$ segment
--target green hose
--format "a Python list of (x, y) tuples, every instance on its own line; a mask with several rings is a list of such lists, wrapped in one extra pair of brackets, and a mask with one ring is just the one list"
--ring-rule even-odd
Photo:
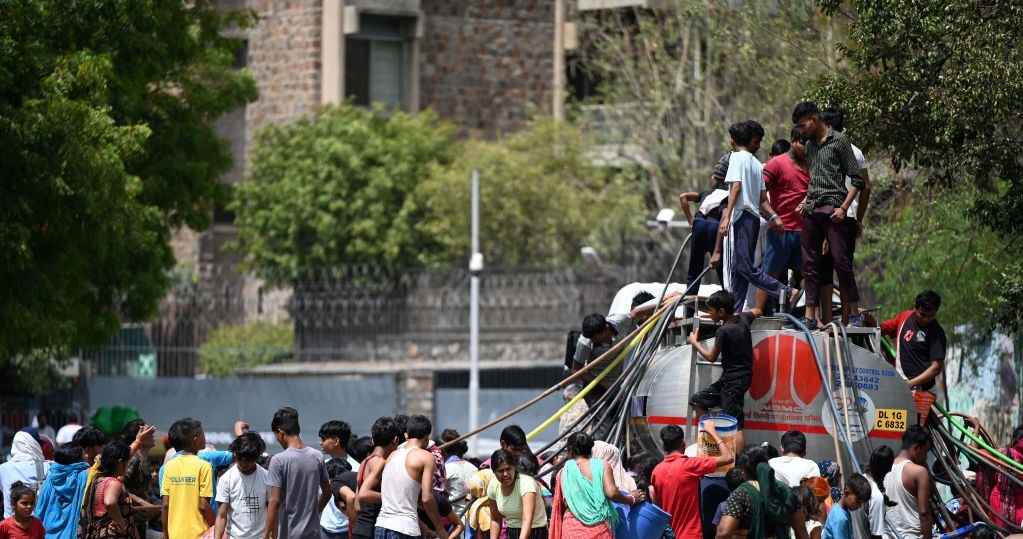
[(1000, 452), (970, 432), (957, 420), (949, 415), (949, 413), (936, 401), (932, 404), (953, 426), (974, 442), (980, 447), (988, 451), (996, 458), (1004, 462), (1010, 466), (1023, 473), (1023, 464), (1018, 463)]

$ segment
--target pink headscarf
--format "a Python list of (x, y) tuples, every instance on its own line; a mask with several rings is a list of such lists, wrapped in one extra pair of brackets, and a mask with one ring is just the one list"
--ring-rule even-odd
[(615, 485), (618, 489), (630, 492), (637, 489), (635, 481), (627, 472), (621, 464), (619, 451), (617, 447), (602, 441), (596, 440), (594, 444), (592, 452), (592, 457), (601, 459), (610, 465), (612, 472)]

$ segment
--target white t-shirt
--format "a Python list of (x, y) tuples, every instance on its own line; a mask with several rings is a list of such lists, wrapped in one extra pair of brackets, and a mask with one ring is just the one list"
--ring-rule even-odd
[(865, 476), (871, 486), (871, 497), (867, 505), (863, 506), (853, 514), (858, 513), (863, 529), (867, 530), (870, 535), (884, 536), (886, 531), (885, 520), (885, 508), (883, 499), (883, 495), (875, 481), (870, 476)]
[(770, 459), (769, 464), (774, 471), (777, 480), (783, 482), (791, 487), (799, 486), (802, 480), (809, 477), (816, 477), (820, 476), (819, 467), (814, 461), (796, 456), (783, 456)]
[[(864, 155), (860, 149), (854, 145), (851, 145), (853, 152), (858, 164), (859, 168), (861, 171), (867, 168), (867, 164)], [(850, 204), (849, 210), (846, 213), (847, 216), (855, 219), (857, 214), (859, 194)], [(851, 179), (847, 176), (845, 181), (847, 190), (852, 188)]]
[(760, 218), (760, 201), (761, 193), (765, 188), (763, 177), (763, 166), (754, 155), (745, 150), (731, 153), (729, 165), (726, 175), (726, 183), (730, 192), (733, 183), (740, 182), (742, 187), (731, 214), (729, 222), (733, 224), (737, 221), (741, 211), (748, 211), (754, 216)]
[(230, 503), (227, 520), (226, 535), (228, 539), (261, 539), (266, 525), (268, 497), (270, 488), (267, 483), (267, 471), (258, 465), (252, 474), (244, 475), (238, 471), (237, 465), (233, 465), (219, 480), (215, 498), (218, 503)]

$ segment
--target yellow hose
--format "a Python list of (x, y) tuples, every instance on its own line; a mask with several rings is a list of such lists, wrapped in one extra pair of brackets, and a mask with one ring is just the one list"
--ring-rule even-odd
[(638, 344), (655, 324), (656, 320), (662, 315), (657, 315), (644, 326), (641, 330), (618, 355), (599, 375), (582, 389), (579, 394), (568, 402), (553, 415), (533, 430), (526, 435), (527, 440), (530, 440), (547, 428), (582, 399), (608, 375)]

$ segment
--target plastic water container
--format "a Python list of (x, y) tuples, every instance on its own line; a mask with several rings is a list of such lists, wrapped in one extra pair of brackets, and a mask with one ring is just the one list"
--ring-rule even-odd
[[(736, 455), (734, 441), (737, 430), (737, 419), (727, 414), (718, 414), (716, 415), (705, 415), (699, 418), (699, 422), (713, 422), (717, 432), (724, 443), (727, 444), (733, 455)], [(701, 431), (698, 437), (697, 446), (697, 456), (714, 457), (720, 456), (721, 453), (716, 441), (708, 434)], [(732, 463), (721, 466), (716, 469), (715, 473), (723, 473), (734, 467), (734, 459)]]
[(615, 530), (615, 539), (660, 539), (670, 523), (670, 514), (649, 502), (642, 502), (631, 506), (614, 503), (615, 509), (619, 516), (619, 523)]

